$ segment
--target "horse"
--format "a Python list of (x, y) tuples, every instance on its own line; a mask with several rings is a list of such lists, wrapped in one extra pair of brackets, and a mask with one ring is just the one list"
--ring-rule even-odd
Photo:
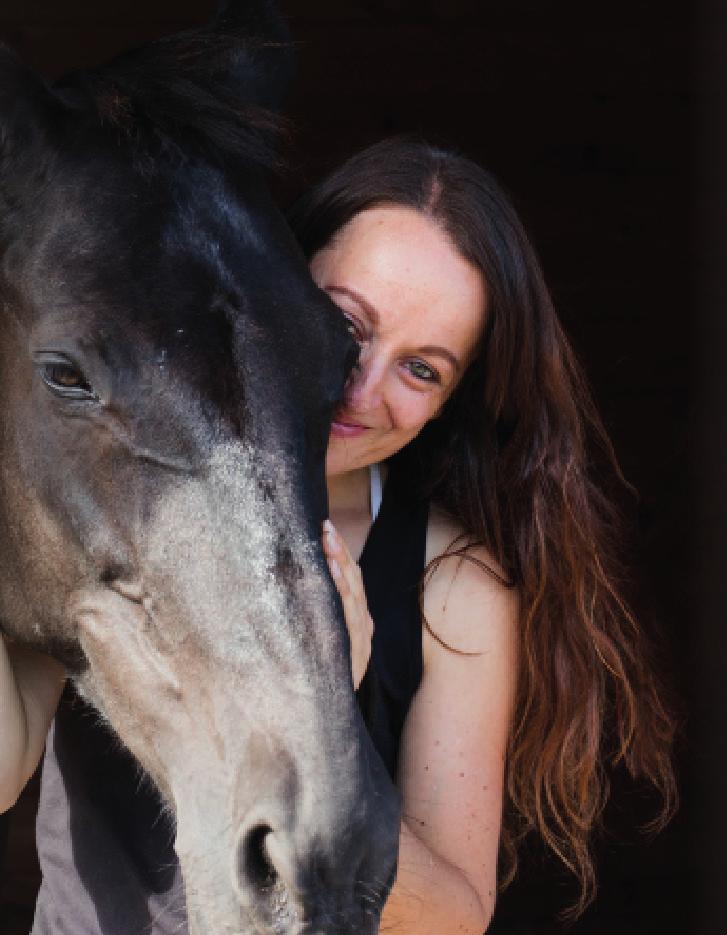
[(273, 154), (276, 105), (289, 74), (283, 33), (272, 4), (231, 2), (206, 27), (157, 41), (93, 70), (68, 75), (50, 87), (4, 47), (0, 55), (0, 498), (0, 624), (9, 638), (46, 650), (65, 664), (75, 686), (154, 783), (173, 818), (190, 933), (373, 933), (395, 870), (400, 801), (371, 745), (355, 704), (344, 619), (320, 546), (321, 522), (326, 513), (324, 461), (331, 414), (356, 353), (340, 313), (312, 283), (304, 261), (264, 182)]

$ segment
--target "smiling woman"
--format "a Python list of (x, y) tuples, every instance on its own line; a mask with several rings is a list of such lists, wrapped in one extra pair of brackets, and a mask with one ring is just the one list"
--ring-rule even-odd
[(388, 458), (415, 437), (426, 423), (439, 413), (469, 365), (485, 326), (486, 307), (485, 284), (477, 267), (462, 258), (445, 229), (431, 219), (407, 207), (390, 206), (368, 209), (353, 217), (310, 262), (314, 280), (344, 312), (360, 350), (355, 379), (349, 381), (344, 399), (334, 418), (327, 456), (328, 477)]
[[(361, 351), (332, 424), (326, 464), (331, 521), (323, 540), (349, 625), (354, 680), (373, 741), (404, 795), (398, 878), (384, 912), (382, 927), (410, 935), (481, 935), (493, 913), (501, 849), (500, 882), (514, 874), (518, 841), (534, 830), (580, 882), (576, 913), (594, 896), (595, 874), (589, 844), (605, 803), (609, 771), (619, 762), (663, 793), (662, 821), (671, 811), (674, 791), (671, 759), (672, 720), (649, 664), (649, 647), (618, 591), (617, 516), (601, 488), (601, 476), (621, 477), (582, 375), (554, 313), (536, 257), (512, 208), (492, 177), (464, 157), (410, 139), (392, 139), (357, 154), (301, 200), (290, 215), (316, 281), (341, 310)], [(383, 501), (377, 514), (374, 481), (385, 477)], [(600, 476), (593, 474), (594, 456), (600, 459)]]

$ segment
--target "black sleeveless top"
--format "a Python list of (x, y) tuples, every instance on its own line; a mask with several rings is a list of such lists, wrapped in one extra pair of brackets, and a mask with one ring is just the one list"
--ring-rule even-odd
[[(68, 692), (58, 710), (47, 744), (37, 825), (38, 852), (43, 874), (32, 935), (182, 935), (186, 930), (182, 878), (172, 845), (173, 829), (163, 812), (155, 789), (143, 777), (139, 766), (92, 710)], [(375, 623), (371, 662), (358, 694), (360, 706), (375, 746), (394, 779), (402, 726), (422, 673), (421, 634), (418, 589), (424, 566), (428, 510), (426, 504), (414, 501), (391, 475), (386, 486), (381, 507), (369, 533), (360, 562), (371, 615)]]
[(367, 538), (360, 560), (365, 592), (374, 627), (371, 661), (358, 692), (358, 701), (372, 740), (392, 779), (396, 779), (398, 753), (403, 724), (422, 675), (422, 639), (419, 589), (425, 565), (428, 506), (410, 495), (392, 470), (386, 486), (380, 509)]

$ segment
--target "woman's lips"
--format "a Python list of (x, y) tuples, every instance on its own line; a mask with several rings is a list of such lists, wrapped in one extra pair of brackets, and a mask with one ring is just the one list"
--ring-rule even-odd
[(358, 423), (346, 421), (338, 418), (333, 420), (331, 427), (331, 435), (344, 438), (351, 438), (359, 436), (367, 430), (367, 426)]

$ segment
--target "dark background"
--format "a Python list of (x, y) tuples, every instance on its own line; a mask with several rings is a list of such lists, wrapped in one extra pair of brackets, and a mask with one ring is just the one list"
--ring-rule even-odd
[[(723, 1), (617, 0), (607, 4), (551, 0), (281, 0), (298, 45), (299, 75), (288, 109), (296, 127), (288, 172), (275, 186), (284, 202), (355, 149), (395, 131), (419, 131), (436, 141), (454, 144), (495, 172), (513, 196), (534, 238), (563, 321), (584, 362), (625, 474), (641, 495), (632, 512), (637, 544), (633, 562), (643, 616), (658, 625), (659, 643), (672, 667), (687, 716), (680, 752), (684, 806), (671, 828), (650, 842), (633, 830), (653, 806), (645, 792), (619, 780), (599, 849), (600, 899), (570, 930), (574, 933), (710, 933), (727, 931), (721, 907), (727, 842), (723, 787), (726, 638), (721, 625), (727, 605), (724, 485), (727, 465), (724, 395), (727, 348), (723, 179), (727, 158), (724, 124), (726, 31)], [(0, 36), (47, 76), (101, 61), (125, 47), (200, 21), (215, 4), (201, 0), (149, 0), (140, 8), (118, 2), (1, 0)], [(502, 897), (491, 932), (519, 935), (565, 931), (555, 918), (573, 893), (566, 876), (535, 847), (526, 853), (520, 878)], [(0, 935), (22, 935), (37, 876), (32, 855), (32, 788), (12, 815), (4, 884), (0, 891)]]

